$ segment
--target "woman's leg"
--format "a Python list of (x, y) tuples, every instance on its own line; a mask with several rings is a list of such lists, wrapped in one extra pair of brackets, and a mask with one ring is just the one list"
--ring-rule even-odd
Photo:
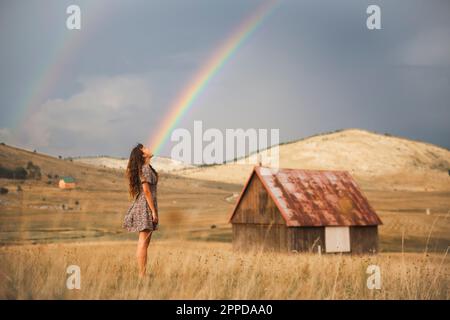
[(150, 241), (152, 233), (152, 231), (148, 230), (144, 230), (140, 232), (139, 233), (139, 238), (137, 248), (137, 257), (139, 270), (139, 274), (142, 278), (144, 276), (146, 271), (147, 257), (147, 251)]

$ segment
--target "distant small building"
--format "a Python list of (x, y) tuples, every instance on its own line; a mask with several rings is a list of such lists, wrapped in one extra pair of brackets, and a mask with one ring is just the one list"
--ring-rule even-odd
[(378, 227), (382, 222), (365, 197), (350, 174), (344, 171), (285, 169), (274, 169), (256, 166), (252, 172), (233, 210), (229, 220), (232, 225), (233, 248), (244, 250), (258, 248), (280, 251), (313, 252), (324, 252), (374, 253), (378, 251)]
[(70, 176), (64, 176), (66, 177), (61, 177), (59, 181), (59, 188), (64, 189), (73, 189), (76, 187), (76, 183), (74, 178)]

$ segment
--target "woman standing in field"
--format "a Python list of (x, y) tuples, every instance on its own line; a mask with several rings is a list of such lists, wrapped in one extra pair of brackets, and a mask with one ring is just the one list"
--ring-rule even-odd
[(139, 232), (138, 244), (136, 252), (140, 277), (144, 276), (146, 271), (147, 257), (147, 250), (150, 243), (152, 232), (158, 228), (157, 181), (158, 183), (158, 174), (149, 162), (153, 156), (149, 149), (139, 143), (132, 149), (128, 163), (126, 172), (129, 186), (129, 194), (133, 201), (126, 213), (123, 224), (124, 228), (131, 232)]

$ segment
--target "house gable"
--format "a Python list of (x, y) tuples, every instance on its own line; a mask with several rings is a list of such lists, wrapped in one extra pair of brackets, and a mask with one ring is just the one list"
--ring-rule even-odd
[(230, 218), (230, 222), (235, 223), (270, 224), (285, 225), (286, 223), (277, 206), (268, 192), (257, 174), (253, 170), (253, 172), (243, 190)]

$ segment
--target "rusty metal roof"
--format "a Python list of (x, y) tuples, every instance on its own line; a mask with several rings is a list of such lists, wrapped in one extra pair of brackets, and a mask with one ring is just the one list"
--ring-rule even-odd
[(248, 180), (237, 202), (230, 218), (231, 220), (238, 206), (253, 175), (257, 175), (282, 214), (287, 226), (365, 226), (382, 224), (381, 220), (370, 205), (351, 175), (346, 171), (311, 170), (291, 169), (279, 169), (256, 166)]

